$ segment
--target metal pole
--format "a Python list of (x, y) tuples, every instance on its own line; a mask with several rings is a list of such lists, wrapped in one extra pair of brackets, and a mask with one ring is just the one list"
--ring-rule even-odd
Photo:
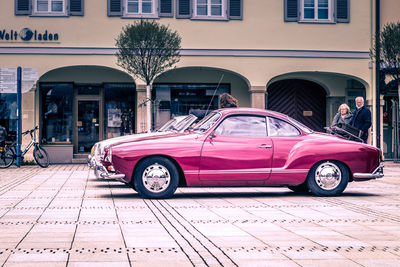
[[(381, 145), (380, 126), (380, 122), (381, 124), (380, 117), (380, 53), (380, 46), (377, 47), (376, 56), (376, 62), (375, 66), (376, 68), (376, 104), (375, 102), (376, 110), (376, 141), (376, 145), (379, 149)], [(376, 0), (376, 8), (375, 13), (376, 11), (375, 24), (376, 38), (379, 36), (380, 30), (380, 0)]]
[(22, 134), (21, 136), (22, 128), (22, 111), (21, 107), (22, 87), (22, 68), (18, 66), (17, 71), (17, 133), (16, 138), (17, 136), (16, 155), (17, 153), (16, 163), (17, 167), (21, 167), (21, 152)]

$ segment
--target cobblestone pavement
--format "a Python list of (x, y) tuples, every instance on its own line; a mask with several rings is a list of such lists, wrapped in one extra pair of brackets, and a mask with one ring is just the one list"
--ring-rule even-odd
[(328, 198), (294, 193), (285, 188), (180, 188), (173, 198), (168, 200), (142, 200), (132, 188), (116, 181), (96, 180), (91, 170), (84, 165), (55, 165), (45, 169), (33, 166), (0, 170), (0, 264), (7, 266), (97, 266), (306, 266), (400, 266), (400, 165), (388, 162), (385, 168), (385, 177), (380, 180), (350, 184), (342, 196)]

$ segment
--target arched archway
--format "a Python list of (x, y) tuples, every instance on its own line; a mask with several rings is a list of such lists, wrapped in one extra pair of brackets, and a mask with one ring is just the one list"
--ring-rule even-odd
[(53, 162), (71, 162), (72, 154), (83, 153), (89, 153), (94, 143), (101, 140), (135, 132), (136, 87), (132, 77), (120, 70), (103, 66), (81, 66), (67, 66), (51, 70), (43, 74), (38, 81), (39, 120), (41, 128), (40, 137), (43, 144), (47, 146)]
[(223, 93), (230, 93), (239, 100), (240, 107), (250, 107), (249, 82), (246, 78), (239, 74), (230, 70), (203, 66), (192, 66), (168, 70), (156, 78), (153, 84), (152, 97), (154, 104), (153, 108), (154, 112), (154, 128), (157, 128), (169, 119), (174, 116), (193, 114), (200, 118), (210, 111), (219, 108), (219, 95)]
[(320, 85), (311, 81), (300, 79), (287, 79), (274, 82), (267, 87), (267, 109), (277, 111), (288, 115), (304, 124), (314, 130), (319, 131), (324, 131), (323, 127), (326, 127), (326, 96), (327, 94), (324, 88)]

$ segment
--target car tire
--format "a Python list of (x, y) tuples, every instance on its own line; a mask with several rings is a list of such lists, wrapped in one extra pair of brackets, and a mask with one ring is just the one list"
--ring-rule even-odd
[(333, 161), (324, 161), (316, 164), (312, 167), (308, 175), (307, 180), (307, 185), (310, 190), (312, 194), (319, 196), (335, 196), (339, 195), (344, 191), (347, 186), (349, 179), (349, 172), (345, 166), (342, 163)]
[(138, 167), (136, 169), (134, 176), (133, 188), (142, 196), (145, 198), (157, 199), (168, 198), (172, 196), (176, 190), (178, 186), (179, 182), (179, 175), (178, 171), (176, 167), (171, 161), (166, 158), (160, 157), (152, 157), (146, 159), (139, 163)]
[(300, 193), (304, 193), (309, 192), (309, 189), (306, 182), (305, 182), (301, 184), (296, 186), (288, 186), (288, 189), (292, 190), (293, 192)]

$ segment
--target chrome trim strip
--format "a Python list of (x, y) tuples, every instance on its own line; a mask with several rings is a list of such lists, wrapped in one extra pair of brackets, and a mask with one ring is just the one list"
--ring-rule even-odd
[(184, 171), (184, 174), (202, 174), (206, 175), (211, 174), (223, 174), (242, 173), (263, 173), (267, 174), (272, 173), (276, 174), (277, 173), (307, 173), (310, 171), (307, 169), (290, 169), (274, 168), (270, 169), (266, 168), (261, 168), (259, 169), (247, 169), (227, 170), (201, 170), (203, 171), (190, 170)]
[[(365, 59), (370, 59), (369, 51), (333, 51), (311, 50), (284, 50), (262, 49), (182, 49), (180, 54), (183, 56), (224, 56), (247, 57), (284, 57), (307, 58), (342, 58)], [(12, 47), (0, 47), (0, 54), (22, 54), (45, 55), (115, 55), (118, 49), (109, 47), (32, 47), (14, 46)]]

